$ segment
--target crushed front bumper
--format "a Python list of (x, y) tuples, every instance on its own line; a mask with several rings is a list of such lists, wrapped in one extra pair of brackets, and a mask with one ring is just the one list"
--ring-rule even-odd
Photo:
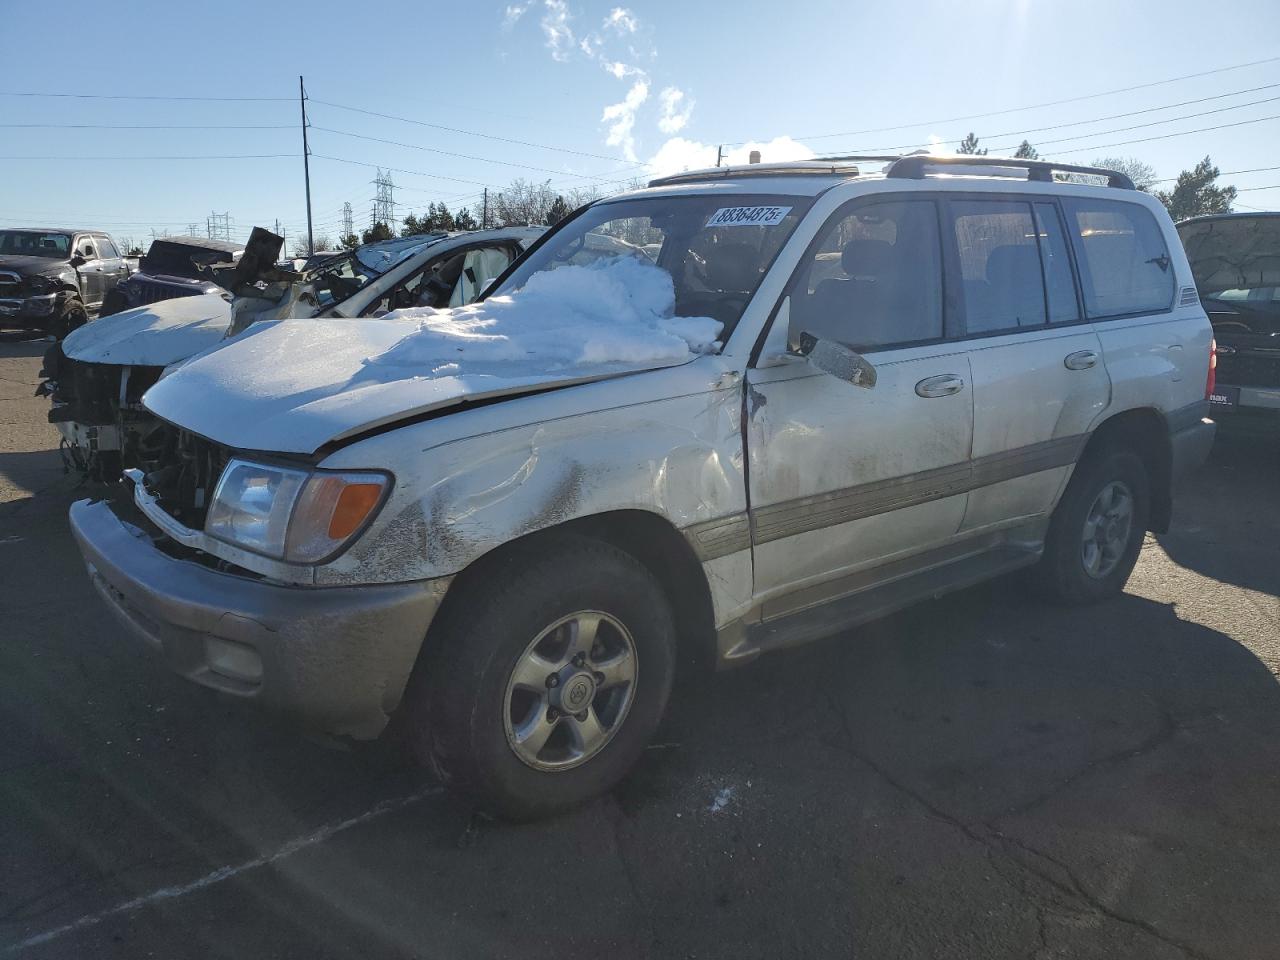
[(429, 625), (447, 591), (448, 579), (399, 584), (320, 588), (285, 585), (214, 570), (195, 561), (179, 559), (160, 550), (145, 529), (121, 518), (109, 502), (82, 500), (71, 505), (70, 522), (93, 583), (114, 614), (129, 630), (163, 655), (172, 670), (197, 683), (258, 702), (311, 728), (359, 739), (376, 738), (399, 703)]

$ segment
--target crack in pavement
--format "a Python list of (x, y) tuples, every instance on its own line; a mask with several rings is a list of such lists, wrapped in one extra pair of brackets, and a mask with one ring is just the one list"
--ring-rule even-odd
[[(924, 795), (893, 776), (886, 768), (857, 749), (848, 715), (831, 689), (825, 686), (823, 692), (830, 708), (838, 719), (844, 734), (845, 743), (838, 746), (852, 758), (867, 767), (889, 786), (915, 801), (937, 820), (950, 826), (971, 840), (1004, 859), (1017, 868), (1028, 872), (1070, 897), (1081, 901), (1098, 914), (1147, 934), (1197, 960), (1215, 960), (1211, 956), (1164, 933), (1148, 921), (1124, 914), (1109, 906), (1090, 890), (1066, 864), (1026, 843), (1007, 836), (993, 825), (995, 821), (972, 825), (940, 807)], [(1130, 748), (1088, 764), (1086, 770), (1069, 778), (1048, 794), (1036, 800), (1041, 803), (1081, 779), (1085, 772), (1095, 770), (1109, 762), (1122, 762), (1143, 755), (1171, 737), (1179, 727), (1175, 724), (1163, 724), (1158, 732), (1135, 748)], [(1055, 865), (1068, 876), (1065, 882), (1048, 871), (1010, 855), (1008, 848), (1010, 844)], [(1161, 710), (1162, 718), (1169, 719), (1167, 711)], [(1037, 899), (1032, 895), (1033, 907)]]

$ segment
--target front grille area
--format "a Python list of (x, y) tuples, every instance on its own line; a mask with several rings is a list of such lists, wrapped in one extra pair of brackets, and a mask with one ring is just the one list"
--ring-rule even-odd
[(229, 449), (190, 432), (176, 428), (168, 428), (164, 438), (164, 446), (156, 466), (144, 475), (146, 487), (165, 511), (190, 529), (202, 529), (210, 500), (218, 480), (230, 457)]
[(133, 301), (138, 305), (144, 305), (179, 297), (197, 295), (201, 290), (175, 284), (168, 284), (135, 276), (130, 282), (134, 295)]
[(1217, 365), (1217, 382), (1226, 385), (1260, 387), (1280, 387), (1280, 354), (1270, 355), (1258, 353), (1243, 353), (1225, 354), (1219, 353)]
[(12, 298), (20, 296), (21, 277), (15, 273), (7, 271), (0, 271), (0, 298)]

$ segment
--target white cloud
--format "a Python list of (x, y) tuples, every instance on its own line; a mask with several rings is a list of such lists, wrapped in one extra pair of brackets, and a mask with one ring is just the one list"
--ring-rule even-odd
[(502, 26), (505, 28), (511, 28), (527, 11), (531, 5), (532, 0), (528, 0), (528, 2), (510, 4), (505, 8)]
[[(680, 137), (673, 137), (665, 142), (649, 160), (650, 175), (657, 176), (688, 170), (715, 166), (717, 154), (717, 144), (706, 144)], [(727, 165), (748, 163), (750, 153), (755, 150), (760, 151), (762, 161), (771, 162), (808, 159), (815, 155), (812, 149), (788, 136), (781, 136), (767, 142), (750, 142), (727, 149), (721, 162)]]
[(641, 79), (634, 82), (621, 102), (607, 106), (604, 110), (600, 121), (609, 124), (606, 145), (620, 147), (626, 159), (634, 162), (637, 158), (635, 147), (634, 128), (636, 113), (648, 98), (649, 86), (647, 80)]
[(617, 79), (623, 79), (629, 76), (634, 76), (645, 77), (644, 71), (637, 67), (618, 61), (603, 61), (603, 66), (605, 70)]
[(579, 39), (578, 45), (583, 54), (589, 58), (594, 58), (599, 51), (603, 41), (599, 34), (593, 32)]
[(633, 13), (628, 8), (614, 7), (604, 20), (603, 25), (605, 29), (610, 29), (621, 35), (635, 33), (639, 26), (639, 22)]
[(545, 39), (545, 44), (554, 60), (567, 61), (575, 44), (574, 34), (569, 24), (571, 17), (565, 0), (544, 0), (545, 11), (540, 23)]
[(686, 96), (683, 91), (675, 87), (666, 87), (659, 94), (661, 113), (658, 123), (660, 131), (667, 134), (675, 134), (685, 127), (688, 122), (694, 106), (694, 101)]

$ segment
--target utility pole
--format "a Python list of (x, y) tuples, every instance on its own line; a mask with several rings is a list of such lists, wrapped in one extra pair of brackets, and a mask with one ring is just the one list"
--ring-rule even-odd
[(723, 145), (718, 145), (717, 150), (717, 154), (716, 167), (720, 167), (721, 165), (723, 153)]
[(231, 240), (231, 225), (232, 219), (227, 211), (220, 215), (212, 212), (206, 220), (206, 232), (209, 239)]
[(354, 231), (352, 212), (352, 208), (350, 202), (344, 202), (343, 209), (343, 240), (352, 235)]
[(308, 254), (314, 254), (314, 248), (310, 183), (309, 170), (309, 151), (307, 135), (307, 129), (308, 123), (305, 104), (306, 98), (303, 78), (300, 74), (299, 79), (304, 161), (304, 171), (306, 198), (308, 233)]
[(488, 229), (488, 190), (486, 185), (483, 191), (483, 196), (482, 219), (481, 229)]
[(189, 236), (195, 238), (199, 236), (198, 229), (198, 223), (189, 223), (187, 232)]

